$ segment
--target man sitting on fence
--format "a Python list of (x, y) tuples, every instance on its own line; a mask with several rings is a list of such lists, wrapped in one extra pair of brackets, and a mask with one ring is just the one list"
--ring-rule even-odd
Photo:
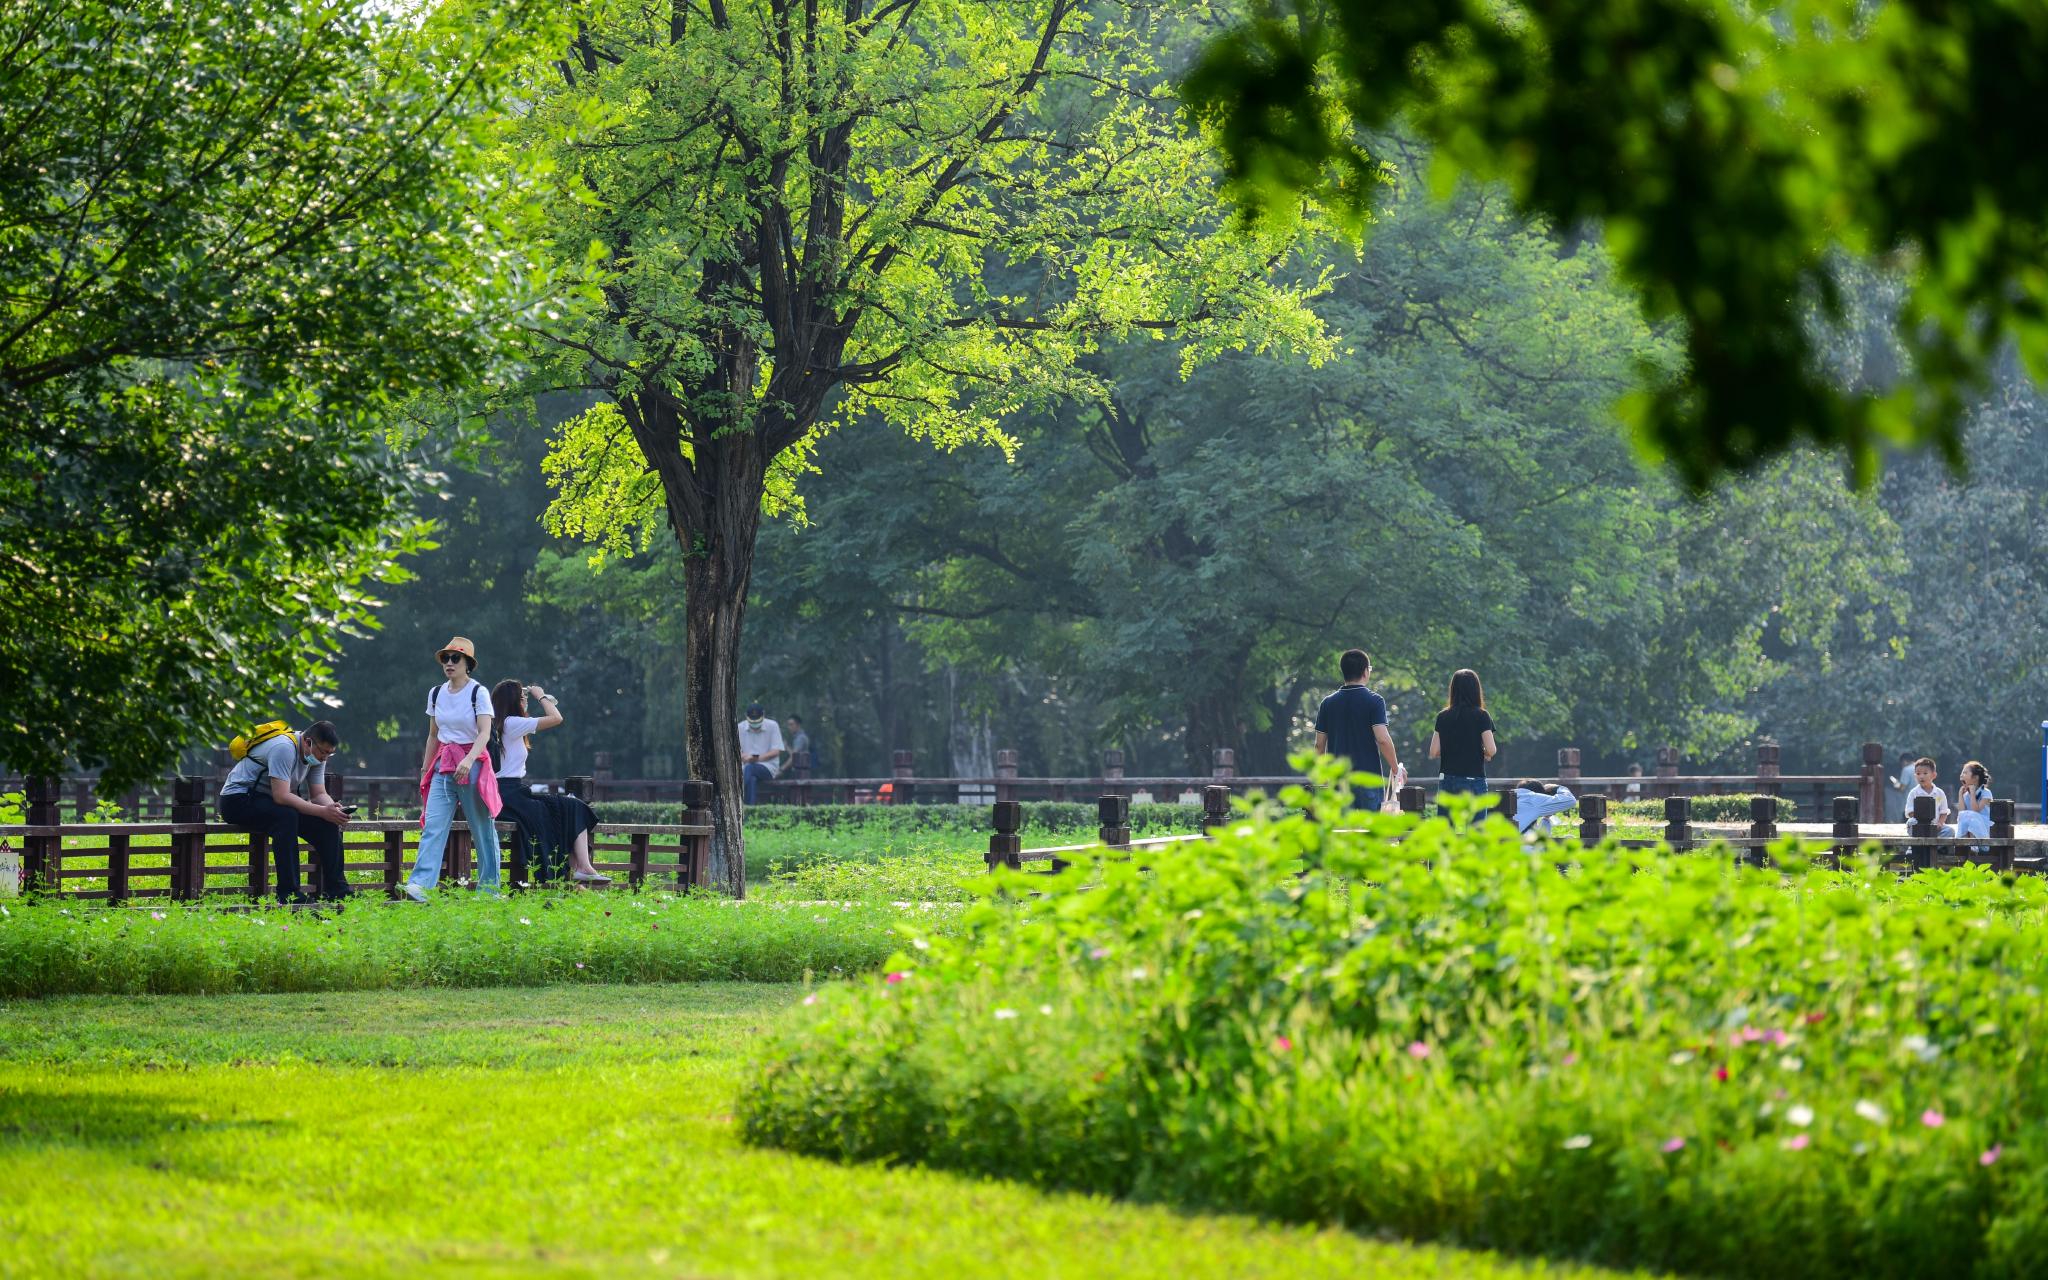
[(288, 904), (313, 901), (300, 887), (299, 841), (302, 836), (317, 859), (321, 897), (335, 900), (347, 896), (340, 829), (348, 822), (347, 813), (325, 792), (325, 764), (338, 747), (338, 731), (330, 722), (317, 721), (297, 733), (283, 732), (255, 743), (230, 772), (219, 796), (219, 815), (224, 823), (269, 837), (269, 853), (275, 868), (277, 901)]
[(759, 782), (776, 777), (785, 748), (779, 724), (765, 717), (763, 705), (756, 701), (747, 707), (747, 718), (738, 724), (739, 745), (743, 771), (743, 801), (748, 807), (757, 803)]

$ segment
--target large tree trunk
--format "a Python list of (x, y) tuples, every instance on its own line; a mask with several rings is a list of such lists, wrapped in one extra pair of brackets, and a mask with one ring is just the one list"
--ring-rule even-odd
[(707, 873), (712, 883), (738, 897), (744, 897), (746, 880), (742, 822), (743, 777), (736, 728), (740, 719), (737, 680), (737, 655), (753, 548), (750, 541), (743, 550), (724, 543), (687, 557), (685, 571), (686, 638), (684, 664), (684, 730), (692, 777), (713, 782), (712, 812), (714, 830)]
[(736, 727), (741, 717), (738, 685), (739, 647), (764, 492), (766, 469), (763, 444), (753, 432), (734, 432), (697, 445), (693, 457), (682, 456), (673, 429), (663, 429), (666, 406), (639, 402), (631, 416), (644, 451), (662, 475), (673, 529), (684, 556), (685, 614), (683, 725), (691, 778), (711, 781), (713, 834), (707, 875), (713, 884), (737, 897), (744, 896), (746, 882), (742, 819), (744, 790)]

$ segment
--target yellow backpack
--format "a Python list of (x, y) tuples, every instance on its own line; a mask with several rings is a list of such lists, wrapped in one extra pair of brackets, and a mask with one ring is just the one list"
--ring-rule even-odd
[(251, 750), (280, 736), (291, 737), (288, 723), (282, 719), (257, 725), (247, 735), (237, 735), (228, 746), (231, 760), (239, 762), (246, 758)]

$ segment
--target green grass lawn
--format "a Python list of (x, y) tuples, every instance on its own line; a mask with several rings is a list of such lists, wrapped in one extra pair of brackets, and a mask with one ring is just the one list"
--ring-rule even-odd
[(731, 1116), (749, 1046), (801, 988), (709, 984), (211, 997), (86, 997), (0, 1004), (0, 1270), (9, 1277), (76, 1276), (963, 1276), (1472, 1277), (1613, 1274), (1370, 1240), (1338, 1230), (1276, 1227), (1245, 1218), (1192, 1215), (920, 1170), (840, 1165), (740, 1145)]

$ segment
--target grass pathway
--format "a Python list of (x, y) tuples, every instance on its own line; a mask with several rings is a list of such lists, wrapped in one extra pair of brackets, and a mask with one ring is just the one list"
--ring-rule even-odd
[(753, 1033), (800, 995), (795, 987), (703, 985), (210, 997), (89, 997), (0, 1004), (0, 1274), (12, 1276), (372, 1276), (951, 1277), (1004, 1274), (1136, 1277), (1515, 1277), (1541, 1274), (1612, 1275), (1222, 1217), (1189, 1215), (923, 1171), (842, 1166), (741, 1146), (728, 1113)]

